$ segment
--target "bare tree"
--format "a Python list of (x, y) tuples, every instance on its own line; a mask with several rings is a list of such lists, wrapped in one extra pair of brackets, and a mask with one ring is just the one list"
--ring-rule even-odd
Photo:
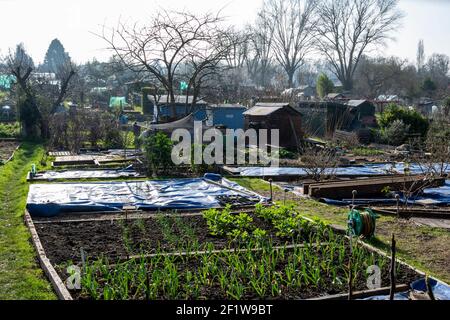
[[(224, 50), (227, 49), (223, 45), (218, 49), (218, 39), (223, 39), (223, 31), (219, 27), (219, 23), (223, 20), (219, 16), (209, 13), (199, 16), (186, 12), (171, 12), (163, 10), (158, 12), (150, 19), (150, 23), (140, 27), (137, 23), (130, 26), (120, 21), (115, 29), (109, 30), (105, 27), (100, 37), (106, 41), (117, 56), (128, 68), (137, 73), (151, 74), (167, 92), (168, 100), (172, 105), (176, 102), (175, 97), (181, 80), (189, 85), (187, 92), (194, 91), (194, 97), (192, 104), (196, 103), (199, 89), (206, 74), (210, 74), (211, 70), (224, 58)], [(172, 117), (176, 116), (174, 106), (171, 110)]]
[(332, 67), (332, 71), (341, 82), (345, 90), (353, 90), (353, 77), (363, 53), (379, 45), (385, 44), (390, 37), (391, 32), (395, 31), (398, 27), (403, 15), (397, 8), (398, 0), (323, 0), (319, 6), (318, 12), (319, 18), (316, 30), (317, 32), (317, 48), (326, 58)]
[(268, 85), (269, 81), (268, 72), (273, 61), (272, 51), (272, 47), (274, 31), (274, 27), (269, 18), (268, 13), (265, 9), (266, 4), (265, 3), (263, 9), (259, 12), (254, 26), (249, 26), (248, 28), (251, 35), (250, 40), (249, 48), (246, 59), (247, 70), (250, 76), (257, 85), (265, 87)]
[(55, 113), (57, 109), (62, 103), (67, 96), (70, 89), (70, 84), (72, 79), (76, 73), (76, 67), (70, 62), (60, 67), (54, 78), (48, 75), (41, 77), (35, 77), (34, 70), (34, 65), (24, 49), (23, 45), (18, 45), (13, 53), (11, 50), (9, 54), (5, 59), (9, 72), (16, 77), (18, 86), (26, 98), (26, 102), (29, 106), (31, 112), (35, 122), (39, 124), (42, 138), (49, 138), (49, 130), (48, 128), (49, 116)]
[(305, 56), (312, 50), (314, 37), (313, 26), (315, 24), (314, 15), (317, 4), (317, 0), (267, 0), (263, 8), (266, 12), (264, 14), (268, 19), (269, 22), (274, 28), (272, 48), (275, 58), (287, 74), (289, 88), (293, 87), (294, 77), (297, 70), (301, 67), (305, 60)]
[(326, 147), (310, 146), (305, 146), (302, 151), (300, 159), (309, 178), (310, 178), (316, 181), (322, 181), (328, 178), (332, 178), (336, 175), (336, 171), (339, 163), (339, 159), (335, 151)]
[(404, 75), (405, 69), (408, 65), (408, 61), (395, 57), (384, 57), (370, 58), (363, 55), (357, 68), (354, 77), (355, 83), (354, 88), (354, 92), (372, 99), (377, 97), (382, 94), (399, 94), (404, 88), (404, 82), (402, 78)]

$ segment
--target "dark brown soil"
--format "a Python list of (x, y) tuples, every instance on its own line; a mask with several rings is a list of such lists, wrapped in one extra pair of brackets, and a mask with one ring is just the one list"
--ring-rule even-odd
[[(256, 292), (251, 287), (250, 283), (243, 283), (246, 288), (245, 294), (240, 298), (243, 300), (264, 299), (273, 300), (306, 299), (329, 295), (346, 293), (347, 287), (346, 283), (337, 284), (332, 282), (332, 278), (331, 273), (328, 277), (324, 277), (320, 285), (316, 286), (312, 285), (303, 285), (299, 287), (295, 285), (280, 285), (278, 294), (271, 293), (269, 289), (264, 296), (258, 296)], [(201, 287), (199, 297), (194, 297), (185, 292), (185, 288), (181, 287), (177, 295), (176, 299), (195, 299), (222, 300), (231, 299), (221, 286), (215, 277), (210, 285)], [(197, 270), (201, 269), (204, 263), (201, 259), (193, 257), (189, 259), (177, 262), (177, 269), (180, 275), (180, 284), (185, 282), (184, 276), (187, 272), (196, 273)], [(396, 284), (409, 284), (419, 278), (416, 272), (404, 266), (400, 266), (397, 270)], [(366, 275), (363, 270), (354, 276), (353, 291), (367, 290)], [(381, 286), (385, 287), (390, 285), (389, 268), (387, 263), (381, 271)], [(287, 262), (280, 262), (272, 272), (284, 273)], [(146, 299), (143, 294), (136, 293), (136, 288), (131, 284), (130, 291), (136, 299)], [(77, 299), (91, 299), (80, 291), (73, 291), (72, 294)], [(161, 291), (161, 295), (157, 298), (161, 300), (170, 299), (174, 299), (174, 297), (166, 296)], [(227, 264), (223, 263), (219, 268), (233, 272)], [(99, 278), (99, 283), (103, 283), (105, 279)], [(344, 275), (340, 273), (338, 275), (342, 280)], [(320, 252), (318, 252), (319, 262), (321, 258)], [(241, 280), (249, 280), (245, 278)], [(348, 260), (344, 262), (347, 264)]]
[[(85, 253), (86, 257), (93, 258), (104, 256), (110, 261), (125, 259), (130, 255), (138, 255), (143, 252), (150, 254), (159, 251), (169, 252), (178, 251), (179, 246), (188, 242), (192, 243), (196, 241), (204, 248), (207, 243), (212, 243), (215, 249), (222, 249), (232, 245), (229, 240), (210, 235), (206, 222), (202, 216), (172, 217), (161, 217), (155, 218), (113, 221), (80, 222), (39, 224), (35, 225), (47, 256), (54, 265), (63, 264), (68, 262), (77, 263), (81, 262), (81, 248)], [(268, 231), (275, 245), (281, 245), (287, 242), (276, 236), (270, 224), (253, 216), (255, 226)]]

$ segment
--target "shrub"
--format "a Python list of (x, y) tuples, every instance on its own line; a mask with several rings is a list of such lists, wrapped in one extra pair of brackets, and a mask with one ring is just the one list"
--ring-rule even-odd
[(247, 213), (240, 213), (234, 216), (231, 212), (231, 206), (227, 205), (223, 210), (211, 209), (204, 212), (203, 216), (207, 222), (208, 228), (211, 234), (217, 236), (226, 236), (234, 240), (243, 240), (248, 239), (250, 235), (249, 232), (252, 232), (252, 236), (261, 240), (266, 234), (264, 230), (255, 229), (252, 224), (253, 220)]
[[(407, 133), (413, 134), (420, 134), (423, 138), (427, 133), (429, 126), (428, 120), (418, 112), (405, 107), (401, 107), (395, 104), (390, 104), (383, 113), (379, 114), (377, 118), (379, 126), (383, 130), (391, 126), (393, 122), (398, 120), (402, 121), (405, 125), (410, 127)], [(397, 126), (399, 125), (397, 122)]]
[(0, 123), (0, 138), (14, 138), (19, 136), (20, 132), (20, 125), (17, 121), (16, 123)]
[(384, 141), (389, 144), (397, 146), (403, 144), (405, 141), (407, 137), (408, 133), (410, 129), (410, 126), (405, 124), (403, 121), (399, 120), (395, 120), (386, 128), (381, 133)]
[(156, 134), (151, 134), (143, 140), (143, 145), (145, 152), (145, 156), (148, 164), (149, 174), (158, 174), (161, 170), (165, 173), (172, 165), (171, 153), (172, 151), (173, 143), (169, 137), (165, 134), (161, 132), (157, 132)]

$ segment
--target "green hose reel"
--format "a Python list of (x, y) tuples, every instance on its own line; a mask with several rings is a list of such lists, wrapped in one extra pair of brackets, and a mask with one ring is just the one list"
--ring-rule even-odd
[(351, 235), (362, 236), (366, 238), (370, 238), (374, 236), (376, 225), (376, 220), (380, 217), (370, 209), (368, 208), (361, 212), (353, 208), (348, 214), (348, 229)]

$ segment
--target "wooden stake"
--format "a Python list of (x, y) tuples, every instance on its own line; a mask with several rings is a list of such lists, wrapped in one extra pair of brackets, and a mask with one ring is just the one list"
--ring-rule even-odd
[(425, 278), (426, 284), (427, 292), (430, 299), (431, 300), (435, 300), (434, 294), (432, 290), (431, 286), (429, 282), (429, 278), (427, 274)]
[(270, 202), (273, 202), (273, 188), (272, 184), (273, 180), (271, 179), (269, 179), (270, 187)]
[(396, 263), (395, 259), (396, 253), (396, 245), (395, 236), (396, 235), (392, 234), (391, 251), (391, 255), (390, 274), (391, 289), (390, 292), (390, 300), (394, 300), (394, 296), (396, 289), (396, 274), (395, 276)]

